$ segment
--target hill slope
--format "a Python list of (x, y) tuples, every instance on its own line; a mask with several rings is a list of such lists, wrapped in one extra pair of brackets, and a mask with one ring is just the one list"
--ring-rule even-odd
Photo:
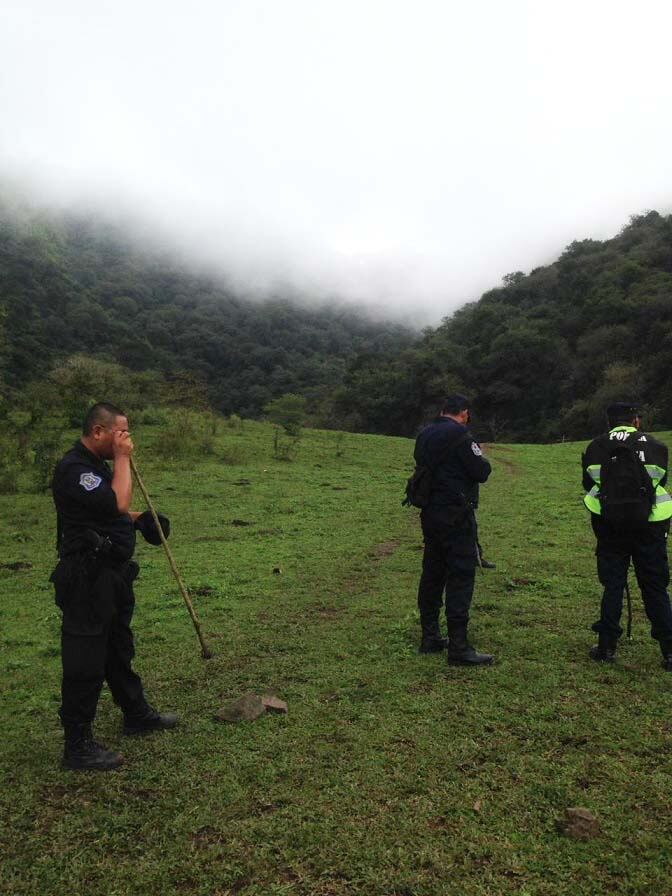
[[(474, 399), (483, 437), (538, 441), (595, 434), (604, 426), (603, 407), (615, 399), (637, 400), (647, 407), (649, 423), (672, 425), (672, 218), (651, 212), (636, 218), (615, 238), (605, 241), (584, 240), (572, 243), (555, 263), (533, 270), (528, 276), (520, 272), (507, 275), (502, 286), (485, 293), (480, 300), (464, 306), (435, 329), (427, 332), (422, 342), (398, 356), (361, 357), (351, 365), (342, 394), (342, 403), (365, 421), (372, 420), (376, 430), (410, 435), (426, 413), (434, 409), (445, 391), (461, 389)], [(389, 384), (383, 402), (371, 397), (382, 378)]]
[(220, 411), (255, 417), (270, 399), (294, 391), (319, 403), (341, 382), (348, 359), (358, 351), (392, 353), (411, 342), (414, 336), (400, 325), (377, 323), (336, 302), (310, 307), (282, 294), (265, 301), (254, 301), (216, 279), (198, 273), (169, 254), (144, 248), (111, 226), (83, 216), (56, 216), (0, 204), (0, 373), (10, 389), (20, 389), (69, 355), (82, 353), (114, 361), (134, 371), (155, 371), (164, 378), (186, 370), (207, 382), (210, 400)]

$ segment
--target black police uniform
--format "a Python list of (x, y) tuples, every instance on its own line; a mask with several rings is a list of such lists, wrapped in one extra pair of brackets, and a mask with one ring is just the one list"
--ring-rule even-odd
[(111, 486), (113, 475), (108, 465), (85, 447), (82, 442), (77, 442), (58, 464), (53, 477), (52, 490), (58, 517), (58, 543), (59, 561), (51, 577), (55, 586), (56, 602), (62, 611), (62, 703), (59, 714), (67, 735), (93, 722), (103, 682), (107, 681), (115, 703), (120, 706), (126, 718), (141, 718), (151, 710), (145, 699), (141, 680), (131, 667), (135, 651), (130, 625), (134, 607), (133, 583), (139, 567), (132, 559), (136, 535), (133, 521), (127, 513), (119, 513), (115, 494)]
[(610, 659), (623, 630), (620, 623), (629, 566), (632, 559), (645, 610), (651, 624), (651, 636), (659, 642), (662, 654), (667, 659), (672, 653), (672, 610), (667, 589), (670, 579), (667, 548), (670, 519), (665, 519), (615, 527), (602, 518), (598, 499), (599, 487), (598, 473), (605, 456), (605, 444), (617, 435), (636, 440), (638, 451), (645, 465), (663, 473), (657, 483), (657, 501), (664, 515), (668, 507), (669, 498), (664, 491), (668, 468), (668, 448), (649, 434), (630, 427), (620, 426), (592, 441), (582, 457), (583, 485), (587, 493), (586, 502), (591, 512), (592, 527), (597, 540), (596, 551), (598, 577), (603, 589), (600, 617), (591, 627), (600, 637), (600, 647), (590, 654), (603, 660), (605, 650), (610, 651)]
[(476, 531), (472, 505), (478, 498), (478, 484), (486, 482), (492, 468), (466, 427), (449, 417), (439, 417), (421, 431), (416, 441), (414, 455), (416, 464), (429, 466), (433, 470), (430, 502), (421, 512), (421, 522), (424, 540), (423, 568), (418, 591), (418, 602), (424, 638), (438, 636), (440, 613), (445, 589), (445, 609), (450, 639), (466, 636), (477, 562)]

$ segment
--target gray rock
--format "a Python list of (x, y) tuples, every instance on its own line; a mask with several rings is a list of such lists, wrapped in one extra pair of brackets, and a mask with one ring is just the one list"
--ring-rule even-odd
[(600, 835), (601, 831), (599, 820), (587, 809), (582, 807), (565, 808), (565, 816), (556, 821), (556, 826), (560, 833), (575, 839), (586, 840), (594, 838)]
[(272, 713), (285, 714), (288, 712), (288, 706), (286, 702), (273, 695), (265, 694), (260, 698), (262, 703), (267, 711)]
[(266, 712), (266, 707), (259, 696), (252, 694), (246, 694), (236, 700), (226, 704), (216, 715), (216, 719), (220, 721), (236, 723), (243, 721), (249, 721), (257, 719)]

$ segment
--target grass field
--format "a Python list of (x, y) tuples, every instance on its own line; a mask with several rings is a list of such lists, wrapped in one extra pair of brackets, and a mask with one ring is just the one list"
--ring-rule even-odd
[[(126, 755), (124, 768), (109, 774), (73, 774), (59, 770), (62, 740), (59, 722), (59, 618), (48, 579), (53, 563), (54, 520), (49, 496), (0, 497), (0, 618), (2, 718), (0, 832), (2, 894), (281, 894), (423, 896), (434, 894), (672, 894), (672, 675), (664, 673), (635, 589), (635, 643), (622, 647), (616, 668), (599, 667), (587, 658), (599, 599), (590, 527), (580, 500), (579, 445), (492, 446), (492, 480), (481, 490), (481, 540), (498, 570), (478, 574), (471, 632), (477, 646), (498, 655), (495, 667), (475, 670), (448, 667), (442, 655), (418, 655), (419, 629), (415, 604), (421, 552), (417, 512), (399, 506), (404, 481), (409, 472), (412, 443), (402, 439), (306, 431), (293, 463), (274, 460), (271, 427), (246, 422), (241, 430), (221, 428), (215, 455), (201, 462), (160, 467), (151, 457), (156, 431), (136, 432), (137, 460), (158, 506), (173, 520), (172, 548), (217, 656), (205, 663), (162, 551), (140, 543), (135, 626), (139, 668), (153, 703), (181, 714), (179, 730), (142, 739), (122, 739), (119, 712), (104, 691), (96, 726), (97, 736)], [(271, 690), (289, 702), (289, 714), (236, 725), (221, 724), (212, 717), (228, 698)], [(557, 833), (554, 821), (570, 806), (586, 806), (600, 819), (602, 835), (583, 843)]]

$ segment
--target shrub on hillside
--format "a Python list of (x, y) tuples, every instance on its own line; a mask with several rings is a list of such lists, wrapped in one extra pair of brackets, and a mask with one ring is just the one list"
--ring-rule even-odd
[(154, 450), (156, 454), (166, 460), (176, 459), (195, 458), (205, 455), (212, 455), (215, 449), (216, 423), (213, 419), (214, 414), (182, 410), (176, 410), (171, 416), (171, 422), (165, 427), (161, 429), (154, 443)]
[(307, 412), (306, 405), (306, 400), (303, 396), (287, 393), (271, 401), (264, 407), (264, 411), (270, 421), (277, 425), (281, 426), (288, 435), (296, 438), (300, 437), (301, 428), (304, 424)]

